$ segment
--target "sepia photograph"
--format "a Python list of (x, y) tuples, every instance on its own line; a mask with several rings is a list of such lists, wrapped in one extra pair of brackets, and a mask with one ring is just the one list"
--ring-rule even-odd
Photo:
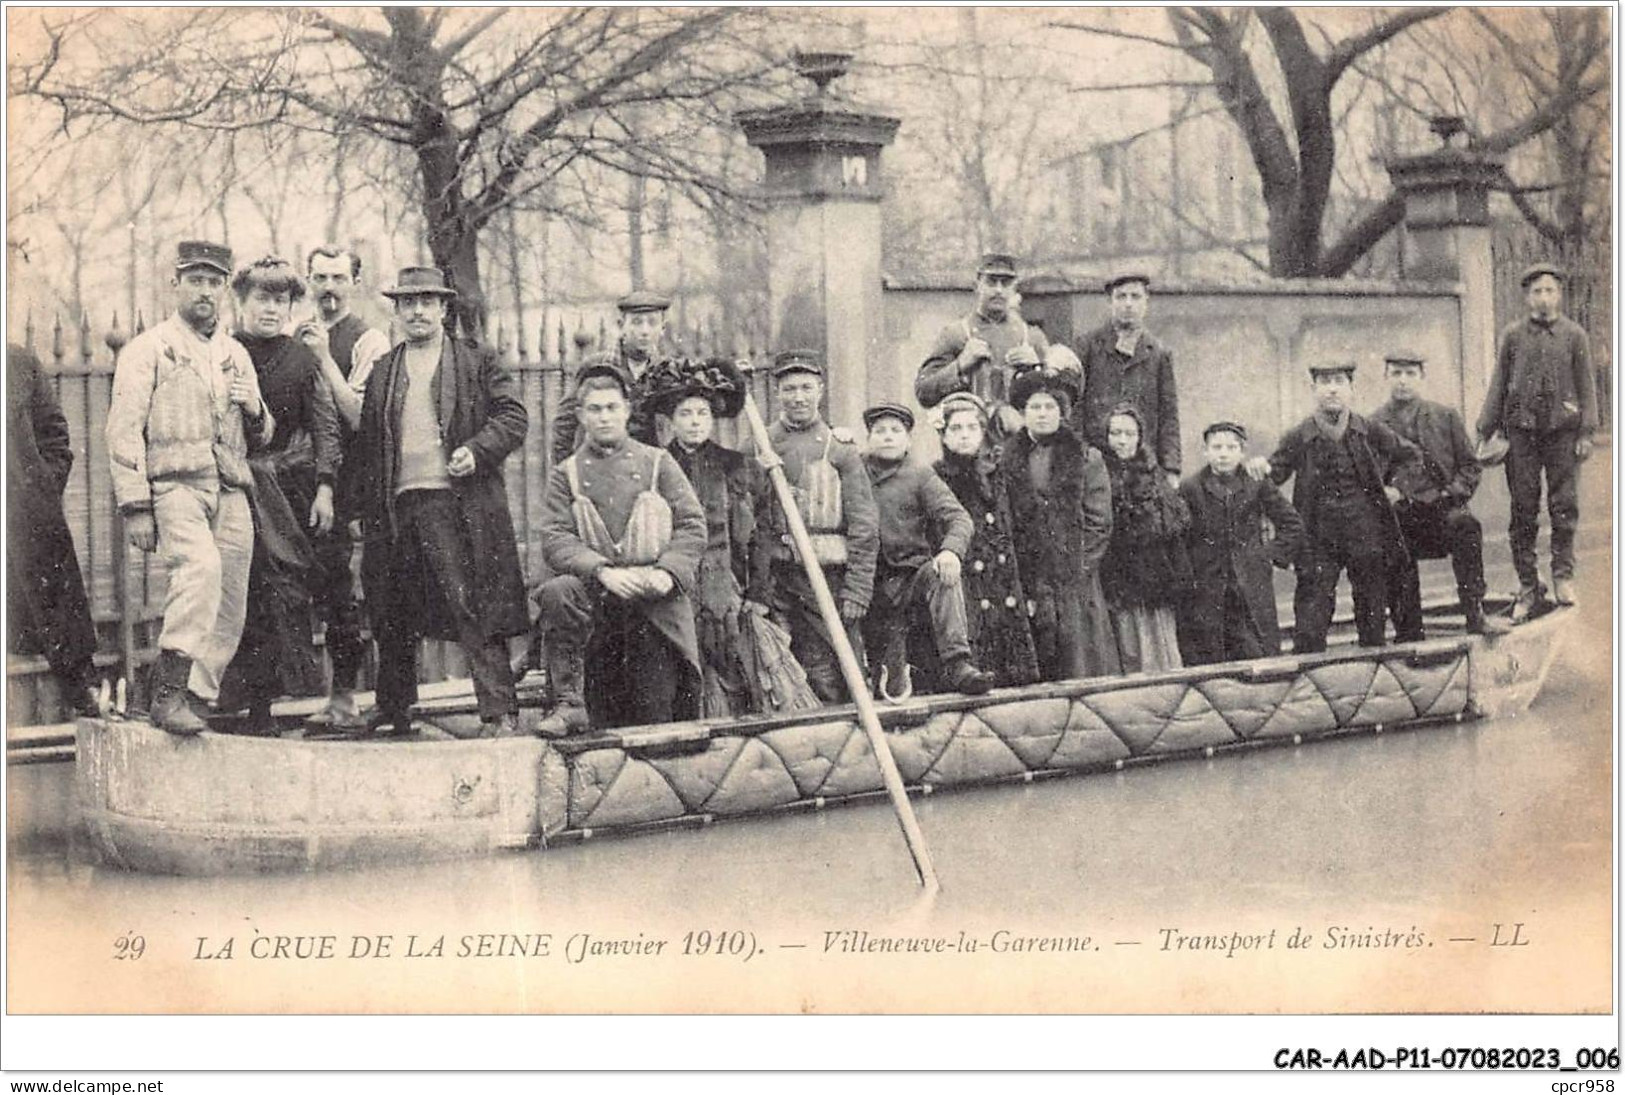
[[(1319, 1068), (1341, 1048), (1388, 1055), (1346, 1067), (1616, 1070), (1614, 466), (1614, 7), (6, 7), (5, 1013), (73, 1031), (96, 1016), (711, 1016), (1590, 1017), (1592, 1035), (1437, 1041), (1392, 1025), (1293, 1053), (1262, 1019), (1232, 1047), (1090, 1041), (1048, 1067)], [(10, 1038), (7, 1069), (69, 1064)], [(383, 1045), (363, 1045), (345, 1067), (385, 1067)], [(266, 1043), (241, 1067), (290, 1068)]]

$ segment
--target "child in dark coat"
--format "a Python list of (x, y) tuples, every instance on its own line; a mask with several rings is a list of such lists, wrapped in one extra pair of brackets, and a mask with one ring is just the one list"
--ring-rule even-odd
[[(1183, 480), (1179, 490), (1191, 514), (1187, 545), (1193, 576), (1193, 590), (1182, 629), (1182, 653), (1187, 666), (1279, 655), (1280, 639), (1271, 566), (1289, 566), (1302, 544), (1303, 525), (1297, 513), (1269, 480), (1253, 478), (1240, 469), (1247, 438), (1245, 427), (1233, 422), (1214, 422), (1203, 431), (1208, 466)], [(1267, 539), (1266, 519), (1273, 528), (1273, 541)]]

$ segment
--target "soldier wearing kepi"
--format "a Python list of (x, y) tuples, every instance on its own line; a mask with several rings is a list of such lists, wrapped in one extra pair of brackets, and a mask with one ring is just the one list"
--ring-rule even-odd
[(249, 353), (219, 324), (219, 301), (231, 270), (231, 251), (222, 245), (188, 240), (179, 245), (173, 283), (178, 296), (175, 314), (132, 340), (118, 357), (106, 427), (112, 484), (131, 545), (143, 551), (160, 550), (169, 575), (150, 712), (153, 721), (172, 734), (197, 734), (205, 726), (188, 704), (188, 691), (205, 701), (217, 698), (221, 676), (236, 651), (244, 624), (254, 529), (246, 493), (251, 484), (248, 444), (268, 442), (276, 426), (262, 399)]
[(1366, 419), (1349, 409), (1355, 367), (1352, 362), (1310, 366), (1316, 412), (1286, 433), (1268, 462), (1270, 477), (1278, 484), (1294, 478), (1292, 503), (1304, 524), (1304, 545), (1299, 555), (1294, 603), (1294, 654), (1324, 652), (1334, 610), (1337, 581), (1345, 568), (1349, 572), (1360, 646), (1384, 646), (1388, 575), (1406, 563), (1409, 552), (1392, 505), (1402, 497), (1398, 488), (1385, 485), (1389, 476), (1419, 458), (1416, 448), (1383, 425)]
[[(872, 595), (879, 542), (878, 516), (867, 470), (850, 430), (825, 424), (820, 415), (824, 370), (816, 352), (792, 349), (776, 355), (773, 371), (781, 416), (768, 427), (768, 437), (796, 497), (812, 541), (816, 561), (822, 566), (853, 650), (863, 649), (858, 626), (866, 615)], [(838, 702), (844, 697), (844, 685), (836, 653), (775, 496), (765, 486), (756, 506), (758, 542), (754, 551), (751, 599), (767, 605), (791, 637), (792, 650), (817, 695), (825, 702)]]
[[(633, 439), (648, 445), (660, 444), (656, 416), (646, 405), (649, 370), (658, 358), (670, 303), (669, 298), (644, 290), (637, 290), (618, 300), (618, 342), (614, 352), (596, 357), (590, 364), (610, 363), (621, 371), (631, 409), (629, 432)], [(577, 409), (573, 394), (561, 402), (553, 424), (552, 459), (556, 465), (574, 452), (581, 442)]]
[(417, 698), (416, 657), (421, 637), (458, 641), (470, 666), (483, 737), (511, 736), (517, 733), (517, 699), (505, 641), (528, 630), (524, 588), (502, 471), (503, 461), (523, 440), (529, 423), (516, 381), (490, 349), (451, 340), (444, 327), (449, 301), (455, 294), (438, 268), (406, 267), (384, 295), (394, 300), (406, 340), (377, 363), (367, 387), (358, 433), (344, 470), (345, 490), (361, 522), (364, 540), (362, 575), (366, 603), (378, 649), (376, 730), (410, 731), (410, 708)]
[(1102, 451), (1108, 451), (1108, 419), (1113, 408), (1126, 400), (1138, 409), (1146, 427), (1142, 443), (1165, 474), (1169, 487), (1177, 489), (1180, 483), (1181, 449), (1177, 388), (1171, 352), (1144, 328), (1149, 299), (1149, 277), (1141, 273), (1122, 273), (1105, 281), (1111, 315), (1109, 321), (1086, 336), (1077, 353), (1082, 365), (1083, 385), (1073, 425), (1079, 436)]
[(880, 546), (873, 598), (863, 626), (866, 646), (875, 665), (872, 669), (881, 698), (900, 698), (910, 691), (908, 638), (916, 617), (922, 610), (929, 620), (938, 682), (948, 690), (980, 695), (991, 689), (995, 678), (973, 664), (961, 568), (975, 530), (967, 511), (929, 465), (909, 458), (909, 436), (914, 424), (913, 412), (898, 403), (882, 403), (865, 410), (863, 417), (870, 434), (866, 460), (879, 516)]
[(1515, 621), (1525, 617), (1545, 599), (1546, 590), (1539, 580), (1535, 553), (1543, 473), (1550, 517), (1552, 593), (1558, 604), (1575, 604), (1574, 541), (1578, 520), (1578, 465), (1590, 457), (1599, 420), (1588, 339), (1580, 325), (1560, 313), (1565, 272), (1549, 264), (1537, 264), (1524, 271), (1521, 280), (1531, 314), (1504, 330), (1495, 367), (1476, 429), (1481, 440), (1500, 432), (1507, 439), (1506, 474), (1511, 497), (1510, 545), (1521, 588), (1512, 613)]
[(1372, 414), (1371, 420), (1387, 427), (1419, 448), (1421, 460), (1393, 470), (1389, 483), (1400, 491), (1397, 513), (1411, 556), (1390, 579), (1389, 604), (1398, 642), (1417, 641), (1425, 638), (1417, 559), (1450, 557), (1468, 632), (1480, 634), (1504, 629), (1501, 621), (1486, 621), (1482, 607), (1485, 585), (1482, 556), (1482, 529), (1467, 506), (1479, 483), (1481, 470), (1458, 411), (1420, 397), (1426, 362), (1418, 354), (1397, 351), (1385, 357), (1385, 375), (1390, 385), (1390, 398)]
[[(367, 384), (375, 364), (391, 349), (386, 334), (369, 325), (352, 311), (352, 299), (360, 283), (361, 261), (353, 252), (328, 244), (312, 249), (307, 258), (307, 283), (317, 307), (317, 317), (298, 326), (296, 335), (316, 356), (340, 419), (341, 463), (353, 446)], [(352, 508), (341, 494), (334, 497), (336, 519), (330, 533), (314, 538), (317, 572), (312, 591), (319, 616), (325, 621), (325, 646), (331, 662), (332, 676), (328, 703), (320, 718), (340, 730), (357, 729), (364, 724), (353, 696), (365, 648), (362, 638), (362, 613), (352, 569), (353, 543), (349, 529)]]
[(1017, 264), (1012, 255), (989, 253), (983, 256), (977, 271), (975, 287), (976, 303), (971, 313), (944, 326), (918, 372), (915, 383), (915, 396), (923, 407), (932, 408), (950, 393), (965, 391), (977, 395), (989, 407), (989, 434), (996, 443), (1021, 428), (1021, 415), (1007, 404), (1009, 380), (1016, 372), (1040, 364), (1050, 349), (1043, 331), (1026, 323), (1017, 310)]
[(542, 547), (554, 575), (540, 588), (541, 629), (556, 706), (537, 732), (550, 737), (579, 733), (591, 727), (648, 724), (698, 717), (702, 667), (690, 594), (707, 544), (706, 514), (697, 496), (670, 452), (633, 440), (626, 431), (630, 410), (623, 372), (607, 363), (585, 367), (577, 384), (577, 402), (584, 438), (581, 448), (552, 469), (542, 504)]

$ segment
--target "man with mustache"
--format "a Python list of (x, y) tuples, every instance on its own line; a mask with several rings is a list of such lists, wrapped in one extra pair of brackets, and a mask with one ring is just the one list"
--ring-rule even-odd
[(344, 472), (345, 492), (361, 523), (364, 542), (361, 579), (378, 652), (377, 712), (372, 723), (376, 731), (399, 734), (411, 731), (410, 708), (417, 698), (416, 659), (420, 638), (458, 641), (470, 667), (483, 737), (517, 735), (517, 695), (508, 662), (506, 640), (528, 630), (524, 587), (502, 471), (505, 458), (522, 443), (529, 423), (514, 375), (503, 367), (494, 350), (452, 339), (444, 328), (450, 300), (456, 296), (437, 267), (406, 267), (384, 295), (393, 299), (405, 340), (377, 363), (368, 385), (358, 431)]
[[(312, 249), (307, 258), (307, 284), (317, 307), (317, 318), (302, 323), (295, 334), (316, 357), (340, 420), (341, 464), (353, 446), (367, 384), (376, 362), (389, 350), (388, 337), (352, 312), (352, 299), (360, 283), (361, 261), (354, 253), (329, 244)], [(314, 537), (317, 576), (311, 588), (317, 611), (326, 625), (325, 642), (332, 670), (328, 704), (317, 719), (340, 731), (358, 729), (364, 724), (353, 695), (365, 649), (361, 636), (362, 612), (352, 571), (353, 542), (349, 529), (351, 514), (345, 497), (334, 497), (335, 518), (330, 532)]]
[(188, 691), (205, 701), (217, 698), (222, 673), (236, 652), (245, 617), (254, 528), (245, 492), (251, 483), (247, 448), (269, 441), (276, 423), (262, 400), (250, 355), (219, 323), (219, 302), (232, 266), (230, 249), (207, 241), (181, 241), (172, 280), (177, 306), (173, 315), (132, 340), (118, 356), (106, 428), (113, 489), (131, 545), (143, 551), (159, 550), (168, 571), (168, 584), (149, 711), (153, 722), (171, 733), (191, 736), (205, 727), (188, 702)]

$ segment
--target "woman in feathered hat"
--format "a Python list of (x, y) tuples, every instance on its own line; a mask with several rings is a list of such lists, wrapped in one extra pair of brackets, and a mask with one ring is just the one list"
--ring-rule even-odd
[(985, 401), (971, 392), (959, 392), (948, 395), (931, 412), (933, 424), (941, 435), (943, 454), (934, 468), (971, 516), (975, 529), (961, 570), (974, 663), (995, 674), (999, 687), (1025, 685), (1040, 679), (1028, 614), (1028, 600), (1019, 572), (1011, 512), (1005, 485), (998, 473), (998, 449), (988, 442), (989, 412)]
[(674, 433), (667, 448), (690, 481), (706, 512), (708, 543), (698, 569), (693, 601), (702, 665), (701, 715), (709, 717), (743, 713), (752, 709), (751, 685), (740, 659), (740, 613), (744, 605), (742, 591), (748, 583), (751, 543), (755, 529), (755, 471), (747, 457), (714, 441), (716, 419), (737, 417), (744, 403), (745, 380), (733, 363), (720, 357), (706, 360), (668, 359), (655, 364), (646, 375), (646, 404), (653, 413), (670, 416)]
[(1077, 394), (1077, 379), (1069, 373), (1041, 366), (1016, 374), (1009, 387), (1009, 403), (1023, 414), (1023, 428), (1005, 442), (999, 470), (1008, 495), (1015, 528), (1023, 530), (1017, 542), (1018, 567), (1031, 605), (1033, 631), (1040, 672), (1045, 681), (1117, 674), (1121, 667), (1098, 572), (1112, 533), (1111, 479), (1100, 452), (1077, 437), (1065, 423)]

